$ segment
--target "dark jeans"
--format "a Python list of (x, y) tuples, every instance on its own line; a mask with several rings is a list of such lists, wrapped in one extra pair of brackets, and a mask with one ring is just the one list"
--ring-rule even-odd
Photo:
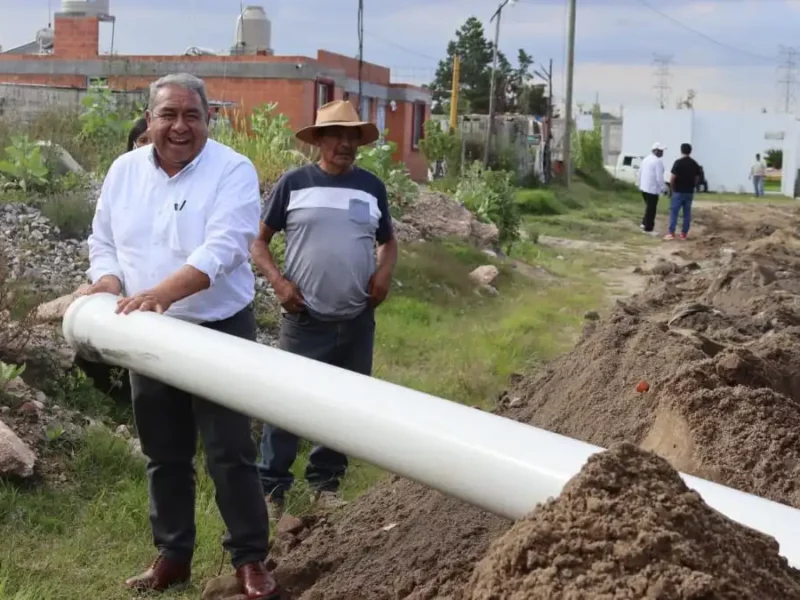
[[(217, 404), (189, 394), (150, 378), (131, 373), (131, 382), (134, 416), (143, 451), (148, 459), (147, 468), (150, 504), (150, 519), (154, 542), (161, 556), (181, 561), (191, 561), (195, 543), (195, 480), (194, 457), (196, 452), (198, 429), (203, 441), (208, 471), (214, 483), (216, 502), (227, 528), (223, 545), (230, 554), (235, 568), (247, 563), (265, 560), (268, 552), (268, 518), (256, 467), (257, 447), (251, 436), (250, 418)], [(250, 307), (223, 321), (202, 324), (206, 327), (249, 340), (255, 340), (256, 328), (254, 312)]]
[[(306, 313), (283, 315), (279, 344), (280, 349), (361, 374), (370, 375), (372, 370), (375, 328), (374, 309), (368, 308), (357, 317), (344, 321), (323, 321), (312, 317)], [(264, 493), (279, 501), (291, 487), (294, 479), (291, 468), (297, 456), (299, 439), (296, 435), (265, 423), (261, 443), (262, 462), (259, 467)], [(316, 445), (310, 455), (304, 478), (315, 491), (338, 491), (340, 480), (349, 465), (345, 455), (334, 450)]]
[(681, 210), (683, 214), (682, 225), (682, 234), (688, 234), (691, 222), (691, 210), (693, 199), (693, 193), (679, 192), (673, 192), (671, 199), (669, 232), (674, 234), (677, 227), (678, 216)]
[(652, 232), (654, 229), (657, 210), (657, 206), (659, 198), (659, 194), (653, 194), (642, 192), (642, 196), (645, 204), (645, 210), (642, 222), (644, 231), (648, 232)]

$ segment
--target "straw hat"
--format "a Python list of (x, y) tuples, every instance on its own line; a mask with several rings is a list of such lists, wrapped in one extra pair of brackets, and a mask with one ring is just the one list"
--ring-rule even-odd
[(342, 100), (337, 100), (321, 106), (318, 110), (315, 124), (301, 129), (296, 132), (295, 137), (301, 141), (313, 145), (318, 145), (316, 133), (319, 129), (333, 126), (360, 128), (360, 145), (370, 144), (379, 139), (380, 133), (376, 125), (367, 121), (361, 121), (351, 102)]

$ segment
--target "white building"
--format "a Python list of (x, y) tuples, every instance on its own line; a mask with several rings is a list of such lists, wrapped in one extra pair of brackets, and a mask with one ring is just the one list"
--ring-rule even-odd
[(669, 168), (674, 160), (680, 156), (680, 144), (687, 142), (693, 146), (692, 156), (703, 166), (710, 192), (749, 193), (753, 188), (748, 175), (757, 153), (763, 155), (770, 149), (783, 149), (783, 175), (781, 193), (786, 196), (797, 197), (795, 190), (800, 162), (800, 121), (794, 116), (778, 114), (717, 112), (692, 110), (667, 110), (626, 107), (622, 127), (622, 154), (647, 155), (655, 141), (667, 146), (664, 156), (664, 164)]

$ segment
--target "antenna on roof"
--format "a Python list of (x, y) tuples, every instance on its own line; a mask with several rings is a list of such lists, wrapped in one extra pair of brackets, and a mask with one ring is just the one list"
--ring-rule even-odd
[(53, 16), (52, 9), (52, 0), (48, 0), (48, 28), (52, 28), (52, 14)]

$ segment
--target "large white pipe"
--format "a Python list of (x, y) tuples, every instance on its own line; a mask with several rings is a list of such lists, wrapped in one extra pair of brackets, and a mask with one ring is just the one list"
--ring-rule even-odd
[[(86, 356), (124, 367), (275, 425), (441, 491), (496, 514), (515, 520), (530, 512), (536, 504), (558, 495), (567, 481), (581, 470), (588, 458), (602, 448), (420, 392), (330, 366), (269, 347), (153, 313), (134, 313), (124, 316), (115, 314), (116, 297), (105, 294), (77, 298), (65, 314), (63, 329), (67, 341)], [(682, 477), (711, 506), (732, 519), (776, 538), (783, 554), (795, 566), (800, 568), (800, 510), (688, 475)]]

